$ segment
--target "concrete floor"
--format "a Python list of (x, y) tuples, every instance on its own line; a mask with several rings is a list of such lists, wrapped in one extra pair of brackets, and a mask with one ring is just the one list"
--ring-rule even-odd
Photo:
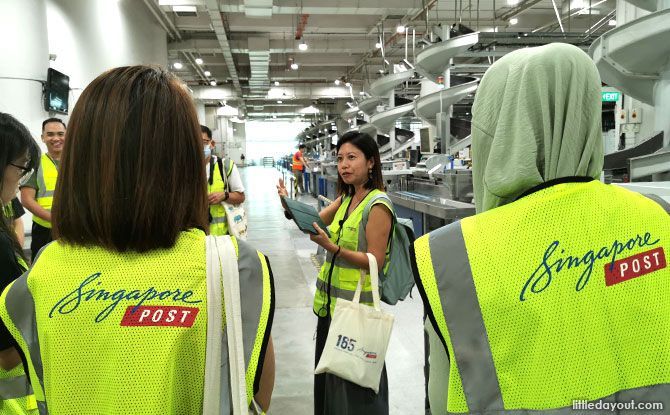
[[(317, 246), (290, 221), (286, 220), (281, 209), (275, 186), (280, 176), (277, 169), (253, 166), (240, 169), (245, 188), (249, 233), (248, 242), (269, 257), (275, 281), (276, 295), (276, 311), (272, 333), (274, 341), (276, 357), (276, 378), (270, 413), (285, 415), (313, 415), (313, 390), (314, 340), (316, 320), (311, 308), (318, 268), (315, 257)], [(395, 315), (395, 322), (386, 360), (389, 382), (390, 414), (424, 414), (423, 344), (422, 305), (415, 287), (411, 297), (400, 304), (384, 308)], [(301, 196), (300, 201), (315, 204), (315, 199), (310, 196)]]

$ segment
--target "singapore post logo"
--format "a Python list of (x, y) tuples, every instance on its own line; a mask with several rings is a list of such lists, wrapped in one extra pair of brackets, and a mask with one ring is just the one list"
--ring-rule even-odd
[[(143, 290), (128, 290), (120, 289), (113, 292), (102, 289), (101, 273), (97, 272), (84, 279), (80, 285), (62, 298), (54, 305), (49, 314), (49, 318), (53, 318), (59, 315), (66, 315), (77, 311), (82, 303), (87, 302), (101, 304), (103, 308), (95, 318), (95, 323), (101, 323), (123, 302), (134, 302), (127, 306), (120, 325), (124, 326), (192, 327), (200, 310), (196, 307), (189, 307), (184, 305), (201, 303), (203, 301), (194, 299), (192, 291), (176, 289), (160, 291), (153, 287)], [(146, 301), (161, 302), (168, 302), (171, 304), (143, 305)]]
[[(614, 285), (658, 271), (667, 267), (665, 252), (662, 246), (657, 246), (661, 239), (654, 239), (648, 231), (643, 235), (638, 235), (623, 242), (616, 240), (611, 244), (604, 246), (599, 249), (591, 249), (580, 255), (566, 255), (566, 248), (558, 241), (553, 241), (546, 249), (540, 264), (526, 281), (520, 293), (519, 301), (526, 301), (529, 294), (539, 294), (549, 287), (555, 277), (558, 277), (561, 271), (573, 269), (582, 270), (574, 290), (578, 292), (587, 286), (597, 261), (608, 261), (603, 265), (605, 274), (605, 283), (608, 287)], [(643, 252), (620, 259), (618, 258), (631, 250), (649, 247)]]

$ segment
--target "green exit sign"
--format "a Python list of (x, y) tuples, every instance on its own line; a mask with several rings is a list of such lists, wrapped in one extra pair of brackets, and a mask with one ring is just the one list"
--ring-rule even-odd
[(602, 92), (602, 102), (614, 102), (618, 101), (620, 97), (620, 93), (618, 92)]

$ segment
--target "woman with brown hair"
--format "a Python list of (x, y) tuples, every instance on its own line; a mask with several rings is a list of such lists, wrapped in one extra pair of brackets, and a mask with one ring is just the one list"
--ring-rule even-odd
[[(380, 157), (377, 145), (368, 134), (352, 132), (342, 136), (337, 143), (338, 189), (339, 196), (332, 204), (321, 210), (320, 217), (328, 227), (330, 237), (314, 223), (318, 235), (310, 235), (310, 239), (327, 250), (326, 260), (322, 266), (318, 278), (313, 310), (318, 318), (317, 328), (315, 366), (321, 357), (337, 298), (352, 300), (362, 269), (369, 269), (367, 252), (375, 256), (380, 271), (387, 269), (389, 250), (389, 237), (392, 225), (393, 209), (391, 201), (385, 196)], [(328, 373), (315, 375), (314, 386), (315, 415), (329, 414), (388, 414), (388, 384), (384, 367), (378, 393)], [(372, 304), (371, 282), (367, 277), (361, 293), (361, 303)], [(286, 196), (287, 192), (281, 181), (278, 190), (279, 196)], [(369, 210), (368, 223), (363, 223), (363, 213), (367, 206)]]
[[(11, 224), (13, 217), (7, 217), (4, 213), (5, 207), (10, 207), (18, 189), (19, 184), (23, 184), (37, 166), (40, 158), (39, 149), (26, 127), (9, 114), (0, 113), (0, 199), (2, 210), (0, 217), (0, 290), (3, 289), (27, 270), (28, 262), (18, 238)], [(30, 409), (30, 403), (33, 398), (29, 383), (26, 378), (16, 342), (8, 331), (5, 324), (0, 324), (0, 414), (24, 414), (37, 412)]]
[[(83, 91), (72, 114), (53, 206), (54, 242), (44, 248), (31, 270), (8, 287), (0, 300), (0, 314), (26, 356), (40, 413), (115, 414), (202, 414), (207, 326), (207, 270), (205, 238), (208, 227), (206, 186), (199, 124), (189, 93), (170, 72), (151, 66), (118, 67), (100, 75)], [(234, 239), (239, 270), (244, 331), (247, 368), (247, 397), (251, 406), (254, 399), (264, 411), (268, 408), (274, 380), (274, 356), (270, 334), (274, 304), (273, 287), (268, 259), (247, 244)], [(224, 355), (224, 372), (228, 366)]]

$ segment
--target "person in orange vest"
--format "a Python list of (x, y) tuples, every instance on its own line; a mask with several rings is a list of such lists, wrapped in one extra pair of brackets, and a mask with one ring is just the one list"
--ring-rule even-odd
[(295, 181), (294, 187), (296, 196), (298, 193), (299, 188), (300, 193), (304, 193), (303, 174), (304, 169), (309, 167), (309, 165), (304, 158), (302, 151), (307, 147), (303, 144), (298, 145), (298, 151), (293, 155), (292, 164), (292, 170), (294, 175)]

